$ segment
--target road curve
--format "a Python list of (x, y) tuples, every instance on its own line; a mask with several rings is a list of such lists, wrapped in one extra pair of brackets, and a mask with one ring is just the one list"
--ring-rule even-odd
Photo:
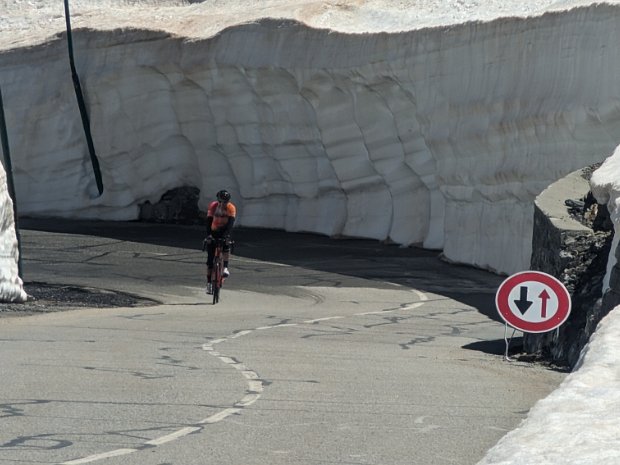
[(10, 373), (0, 387), (0, 404), (3, 426), (0, 430), (0, 460), (4, 464), (261, 464), (475, 464), (500, 437), (518, 425), (534, 402), (554, 389), (565, 375), (538, 365), (503, 360), (504, 328), (492, 309), (494, 292), (502, 278), (479, 270), (445, 264), (433, 252), (395, 247), (364, 240), (332, 240), (314, 235), (243, 229), (236, 232), (236, 251), (220, 305), (212, 306), (203, 292), (202, 232), (199, 227), (118, 223), (26, 220), (21, 226), (25, 281), (69, 284), (130, 292), (162, 302), (151, 307), (78, 310), (0, 320), (0, 338), (5, 356), (0, 361), (1, 373)]

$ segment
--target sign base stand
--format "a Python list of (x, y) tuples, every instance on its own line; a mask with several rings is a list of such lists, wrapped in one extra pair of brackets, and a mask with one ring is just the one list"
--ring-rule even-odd
[(505, 341), (505, 360), (509, 362), (513, 362), (514, 360), (509, 357), (509, 346), (510, 342), (514, 335), (516, 331), (517, 330), (513, 328), (513, 332), (509, 339), (507, 336), (508, 328), (509, 327), (507, 323), (505, 325), (504, 339)]

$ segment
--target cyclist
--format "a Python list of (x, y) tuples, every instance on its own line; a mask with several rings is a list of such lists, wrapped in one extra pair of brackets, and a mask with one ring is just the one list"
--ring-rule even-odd
[(236, 216), (236, 207), (230, 200), (232, 195), (226, 190), (220, 190), (216, 195), (216, 200), (209, 204), (207, 212), (207, 236), (206, 240), (207, 244), (207, 285), (206, 294), (212, 294), (211, 273), (212, 273), (214, 256), (216, 244), (215, 239), (223, 238), (226, 239), (223, 249), (224, 268), (222, 276), (227, 278), (230, 274), (228, 268), (230, 253), (231, 234)]

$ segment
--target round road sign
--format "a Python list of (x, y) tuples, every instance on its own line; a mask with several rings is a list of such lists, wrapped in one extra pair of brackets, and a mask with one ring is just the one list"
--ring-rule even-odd
[(509, 276), (500, 286), (496, 294), (496, 306), (500, 315), (507, 324), (520, 331), (531, 333), (539, 333), (551, 331), (565, 322), (571, 312), (571, 299), (567, 289), (561, 282), (551, 275), (536, 271), (525, 271)]

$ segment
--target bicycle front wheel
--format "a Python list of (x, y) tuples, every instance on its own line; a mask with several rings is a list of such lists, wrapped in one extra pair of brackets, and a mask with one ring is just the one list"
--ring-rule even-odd
[(219, 302), (219, 298), (221, 283), (221, 279), (222, 271), (221, 264), (218, 260), (214, 267), (212, 280), (213, 302), (213, 306)]
[(219, 287), (214, 287), (213, 290), (213, 305), (217, 304), (219, 301), (219, 294), (220, 290)]

